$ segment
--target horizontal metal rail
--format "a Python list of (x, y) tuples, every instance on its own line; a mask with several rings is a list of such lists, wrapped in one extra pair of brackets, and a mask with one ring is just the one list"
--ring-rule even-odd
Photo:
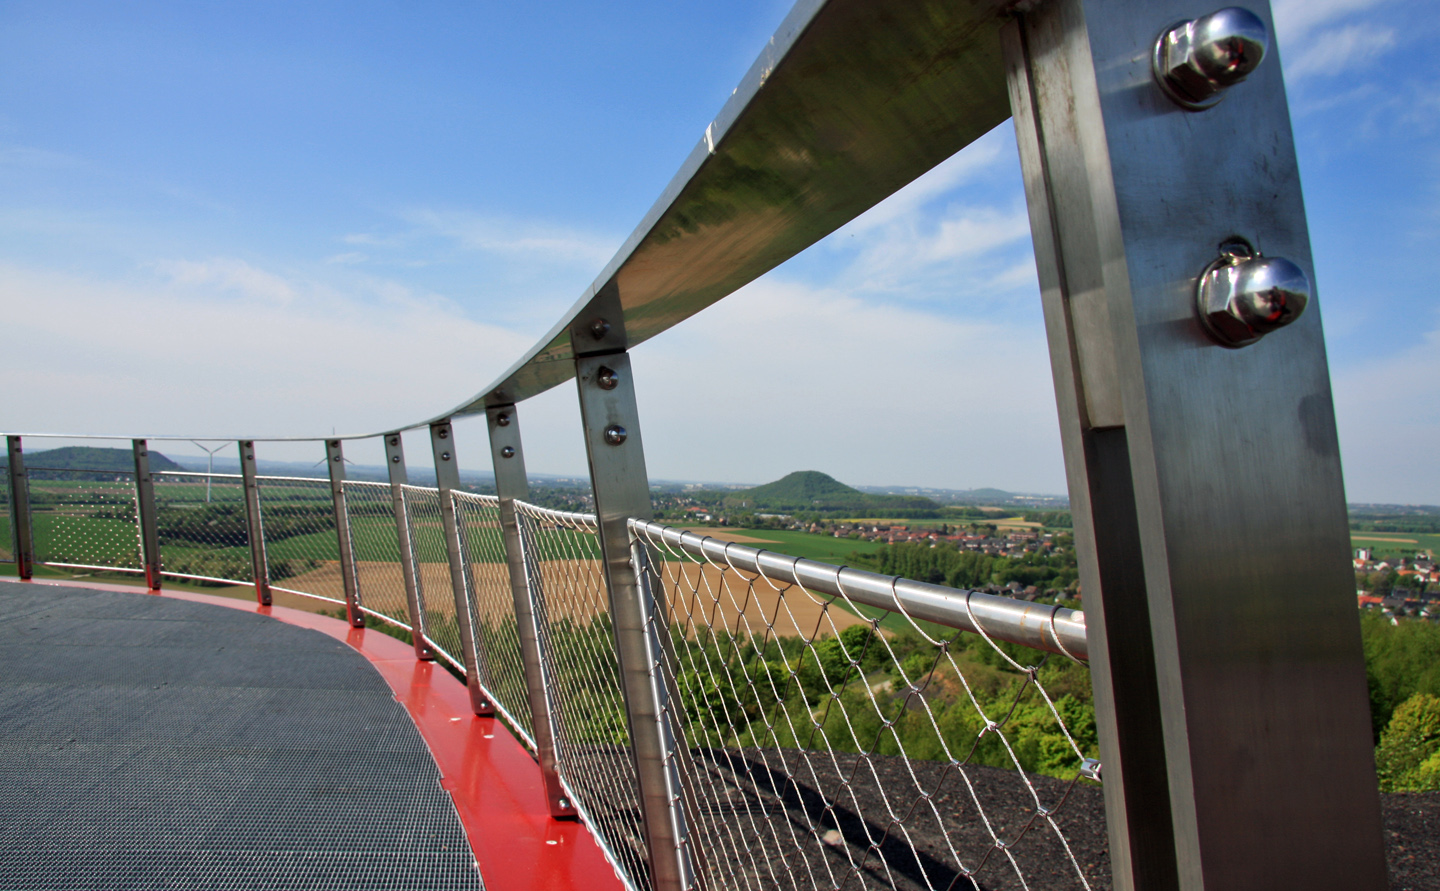
[(210, 479), (243, 480), (243, 475), (217, 472), (212, 473), (202, 472), (170, 471), (157, 471), (152, 473), (153, 477), (166, 479), (178, 477), (200, 479)]
[(1056, 605), (1039, 604), (869, 572), (752, 548), (657, 523), (632, 519), (629, 526), (635, 534), (657, 544), (663, 543), (709, 563), (759, 575), (771, 582), (798, 586), (813, 595), (845, 598), (854, 603), (899, 612), (913, 619), (923, 620), (1087, 662), (1088, 650), (1084, 613)]
[(532, 516), (541, 517), (570, 526), (578, 524), (593, 528), (598, 524), (597, 516), (592, 513), (571, 512), (545, 508), (534, 505), (527, 502), (522, 502), (527, 513)]

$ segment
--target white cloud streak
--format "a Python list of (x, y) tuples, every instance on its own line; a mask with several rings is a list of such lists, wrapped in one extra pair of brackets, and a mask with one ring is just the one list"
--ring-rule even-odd
[(1396, 45), (1397, 37), (1393, 29), (1372, 24), (1352, 24), (1322, 32), (1302, 50), (1288, 65), (1286, 71), (1291, 77), (1332, 76), (1361, 67), (1373, 61)]

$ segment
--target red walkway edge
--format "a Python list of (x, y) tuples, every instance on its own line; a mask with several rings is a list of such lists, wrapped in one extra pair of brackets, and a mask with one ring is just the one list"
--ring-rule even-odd
[[(161, 596), (259, 613), (286, 623), (319, 631), (349, 645), (374, 665), (406, 709), (427, 744), (463, 824), (486, 886), (493, 891), (529, 891), (533, 889), (590, 889), (619, 891), (625, 887), (585, 826), (577, 821), (558, 821), (550, 818), (539, 767), (524, 747), (497, 718), (474, 716), (466, 688), (444, 669), (415, 659), (413, 647), (379, 631), (352, 628), (340, 620), (279, 606), (264, 607), (244, 600), (182, 591), (160, 591)], [(137, 587), (46, 579), (24, 583), (137, 592)]]

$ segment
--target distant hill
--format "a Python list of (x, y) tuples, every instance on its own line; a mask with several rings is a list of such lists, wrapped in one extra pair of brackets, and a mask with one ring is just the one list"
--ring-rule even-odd
[[(109, 479), (118, 471), (134, 472), (134, 463), (131, 449), (121, 448), (77, 447), (61, 448), (24, 453), (24, 464), (28, 477), (38, 480), (51, 479), (86, 480)], [(151, 472), (182, 471), (183, 467), (152, 448), (149, 453)], [(8, 467), (8, 456), (0, 455), (0, 466)], [(53, 470), (82, 471), (59, 474), (48, 472)]]
[(724, 501), (726, 507), (765, 510), (901, 516), (937, 516), (941, 506), (931, 499), (917, 496), (866, 494), (818, 471), (797, 471), (770, 483), (725, 494)]

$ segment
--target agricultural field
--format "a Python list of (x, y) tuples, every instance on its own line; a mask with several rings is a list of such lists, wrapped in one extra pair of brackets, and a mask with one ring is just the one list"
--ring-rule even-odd
[(1392, 532), (1351, 532), (1352, 548), (1369, 548), (1376, 556), (1407, 554), (1412, 554), (1418, 551), (1429, 551), (1433, 553), (1440, 553), (1440, 534), (1428, 533)]

